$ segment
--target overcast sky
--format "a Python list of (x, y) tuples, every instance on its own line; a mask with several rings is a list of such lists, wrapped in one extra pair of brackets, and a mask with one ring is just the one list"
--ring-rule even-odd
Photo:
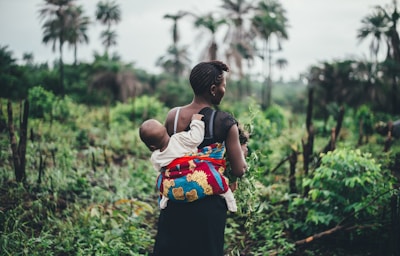
[[(356, 37), (357, 29), (361, 27), (361, 19), (372, 11), (372, 7), (376, 5), (384, 6), (390, 4), (392, 0), (280, 0), (286, 10), (290, 26), (288, 30), (289, 38), (283, 45), (283, 51), (274, 56), (287, 59), (288, 65), (282, 74), (285, 79), (297, 78), (299, 74), (306, 71), (308, 67), (322, 61), (328, 61), (344, 59), (349, 57), (360, 58), (368, 58), (369, 54), (368, 48), (369, 40), (359, 44)], [(172, 43), (171, 32), (172, 21), (163, 19), (164, 14), (174, 14), (181, 10), (193, 11), (199, 14), (218, 9), (222, 0), (116, 0), (122, 10), (122, 21), (115, 27), (118, 35), (118, 45), (110, 51), (119, 53), (123, 61), (135, 63), (135, 67), (142, 68), (151, 73), (156, 73), (160, 71), (155, 65), (156, 60), (165, 53), (168, 47)], [(47, 62), (51, 64), (58, 56), (58, 52), (52, 52), (51, 44), (45, 46), (42, 42), (41, 22), (38, 17), (38, 9), (45, 0), (0, 0), (0, 46), (7, 46), (19, 61), (24, 53), (33, 53), (35, 62)], [(198, 53), (204, 48), (200, 43), (199, 32), (193, 28), (191, 21), (183, 19), (179, 23), (183, 45), (188, 45), (191, 53), (193, 65), (198, 62)], [(81, 45), (78, 49), (78, 59), (82, 61), (93, 61), (93, 51), (103, 52), (104, 48), (101, 44), (99, 39), (100, 31), (105, 28), (99, 24), (92, 24), (89, 30), (90, 45)], [(78, 5), (83, 5), (86, 15), (94, 20), (95, 8), (98, 0), (77, 0)], [(65, 46), (64, 55), (65, 62), (73, 63), (73, 52)], [(253, 73), (260, 72), (252, 69)]]

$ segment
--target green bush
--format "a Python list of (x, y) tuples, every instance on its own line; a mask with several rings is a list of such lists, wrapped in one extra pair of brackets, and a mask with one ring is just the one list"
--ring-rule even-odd
[(111, 118), (111, 123), (117, 126), (122, 125), (133, 124), (131, 123), (139, 124), (145, 120), (151, 118), (159, 119), (162, 123), (166, 116), (167, 109), (157, 98), (153, 97), (146, 96), (142, 96), (131, 100), (126, 103), (117, 103), (115, 107), (112, 108), (110, 112)]
[(155, 92), (158, 97), (159, 101), (163, 103), (170, 108), (182, 105), (185, 105), (191, 102), (193, 95), (193, 93), (190, 85), (186, 80), (178, 82), (174, 81), (168, 81), (164, 83), (157, 87)]
[(307, 212), (304, 224), (299, 224), (300, 229), (312, 232), (339, 224), (347, 220), (348, 216), (352, 216), (351, 220), (355, 223), (361, 223), (378, 217), (379, 213), (382, 211), (381, 207), (389, 204), (389, 198), (392, 187), (388, 182), (390, 174), (380, 168), (380, 166), (369, 153), (363, 153), (359, 150), (338, 149), (322, 156), (321, 164), (310, 176), (303, 179), (303, 186), (310, 189), (306, 198), (298, 198), (294, 199), (291, 206), (298, 211), (302, 206)]
[(44, 118), (49, 119), (51, 118), (53, 105), (56, 98), (54, 94), (50, 91), (46, 91), (43, 87), (39, 86), (37, 86), (30, 89), (28, 94), (28, 98), (30, 103), (30, 116), (36, 118)]
[(281, 131), (288, 126), (287, 122), (287, 118), (285, 117), (284, 110), (280, 107), (277, 105), (271, 105), (271, 106), (267, 108), (268, 109), (264, 111), (265, 117), (273, 123), (276, 124), (276, 127), (278, 131)]

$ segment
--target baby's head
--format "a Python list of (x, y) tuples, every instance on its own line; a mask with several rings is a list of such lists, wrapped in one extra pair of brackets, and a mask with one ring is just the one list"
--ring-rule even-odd
[(158, 150), (156, 149), (161, 149), (167, 145), (169, 140), (169, 136), (164, 125), (163, 125), (158, 121), (154, 119), (148, 119), (142, 123), (139, 129), (139, 134), (141, 139), (151, 151)]

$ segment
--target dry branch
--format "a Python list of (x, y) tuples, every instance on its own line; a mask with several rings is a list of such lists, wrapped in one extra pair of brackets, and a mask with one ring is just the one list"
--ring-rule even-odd
[(344, 226), (335, 226), (334, 228), (330, 229), (314, 235), (310, 236), (305, 239), (299, 240), (295, 242), (296, 247), (297, 246), (309, 243), (317, 239), (319, 239), (325, 236), (330, 235), (337, 232), (337, 231), (341, 230), (346, 227)]

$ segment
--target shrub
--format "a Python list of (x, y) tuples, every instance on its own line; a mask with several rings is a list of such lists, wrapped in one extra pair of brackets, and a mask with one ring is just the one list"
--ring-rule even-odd
[(36, 118), (44, 118), (48, 119), (51, 118), (52, 110), (55, 99), (56, 99), (53, 93), (49, 91), (46, 91), (43, 87), (39, 86), (36, 86), (29, 90), (28, 97), (30, 104), (30, 116)]
[(310, 229), (327, 227), (341, 223), (350, 216), (355, 223), (359, 223), (377, 217), (381, 210), (381, 206), (388, 204), (390, 190), (392, 185), (387, 183), (387, 177), (384, 177), (382, 170), (369, 153), (363, 153), (359, 150), (338, 149), (322, 156), (321, 165), (312, 173), (312, 177), (304, 178), (303, 185), (310, 188), (307, 198), (295, 198), (291, 207), (304, 206), (307, 211), (304, 226), (300, 224), (303, 230)]
[(118, 125), (136, 123), (140, 123), (149, 118), (154, 118), (163, 121), (166, 115), (167, 111), (166, 107), (158, 100), (154, 97), (142, 96), (137, 98), (133, 99), (127, 103), (118, 103), (115, 107), (111, 109), (111, 122)]

